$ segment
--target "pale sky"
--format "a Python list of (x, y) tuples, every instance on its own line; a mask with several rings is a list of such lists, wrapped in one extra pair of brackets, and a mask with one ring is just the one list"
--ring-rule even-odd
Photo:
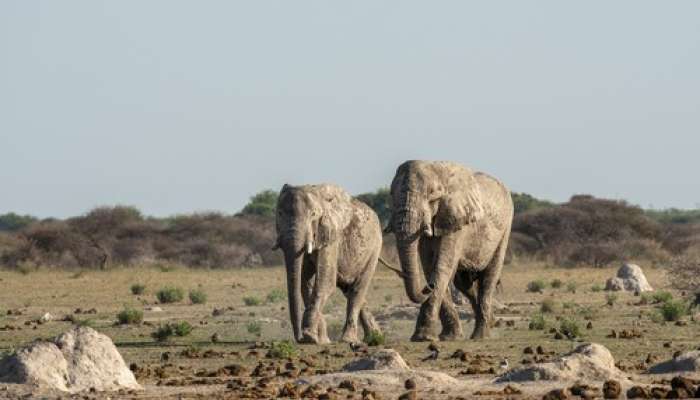
[(278, 189), (285, 183), (335, 182), (356, 194), (389, 185), (397, 166), (406, 159), (454, 160), (497, 176), (513, 190), (560, 202), (577, 193), (624, 199), (641, 206), (695, 208), (700, 201), (700, 1), (485, 1), (132, 1), (63, 1), (1, 0), (0, 11), (0, 211), (59, 217), (81, 214), (98, 205), (127, 204), (157, 216), (208, 210), (237, 212), (252, 194), (264, 188)]

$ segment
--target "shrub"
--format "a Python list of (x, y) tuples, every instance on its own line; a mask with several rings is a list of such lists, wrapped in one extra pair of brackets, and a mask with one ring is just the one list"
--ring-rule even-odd
[(530, 321), (529, 325), (529, 329), (532, 330), (544, 330), (546, 327), (546, 320), (543, 314), (539, 313), (533, 315)]
[(586, 320), (591, 320), (595, 319), (598, 315), (598, 307), (594, 308), (593, 306), (584, 306), (586, 307), (582, 307), (578, 310), (578, 314)]
[(140, 324), (143, 320), (143, 312), (140, 310), (128, 307), (125, 307), (124, 310), (120, 311), (117, 316), (118, 323), (123, 325), (128, 324)]
[(140, 284), (136, 283), (138, 284), (133, 284), (130, 289), (132, 294), (137, 295), (141, 295), (145, 293), (145, 288), (146, 288), (144, 284)]
[(566, 309), (574, 309), (576, 307), (576, 303), (572, 302), (564, 302), (562, 305), (563, 308)]
[(567, 291), (571, 293), (576, 293), (577, 285), (575, 282), (569, 282), (567, 285)]
[(672, 300), (673, 300), (673, 296), (670, 292), (664, 291), (657, 291), (652, 294), (652, 299), (654, 303), (666, 303)]
[(555, 289), (561, 288), (563, 286), (563, 282), (559, 279), (555, 279), (551, 281), (550, 286)]
[(253, 296), (243, 297), (244, 304), (247, 306), (258, 306), (262, 304), (262, 301), (257, 297)]
[(261, 323), (256, 321), (251, 321), (246, 325), (247, 331), (248, 333), (259, 337), (261, 335), (262, 327)]
[(592, 284), (591, 291), (594, 292), (599, 292), (603, 290), (602, 286), (598, 284), (594, 284), (593, 286)]
[(184, 293), (183, 289), (176, 287), (165, 287), (157, 292), (156, 296), (160, 303), (173, 303), (182, 301), (184, 297)]
[(173, 336), (183, 337), (189, 335), (193, 329), (193, 328), (189, 323), (185, 321), (173, 323), (168, 323), (164, 325), (159, 326), (157, 330), (150, 335), (158, 341), (165, 341), (169, 340)]
[(549, 298), (544, 300), (543, 300), (540, 307), (540, 311), (543, 313), (552, 313), (554, 312), (555, 304), (553, 299)]
[(192, 304), (202, 304), (206, 303), (207, 299), (207, 294), (201, 289), (194, 289), (189, 292), (189, 298)]
[(276, 303), (282, 301), (287, 298), (287, 292), (281, 289), (277, 288), (273, 289), (267, 294), (266, 299), (268, 303)]
[(546, 287), (546, 283), (542, 280), (534, 280), (536, 281), (532, 281), (527, 284), (527, 292), (534, 292), (541, 293)]
[(268, 357), (273, 358), (284, 359), (293, 357), (298, 354), (298, 350), (295, 344), (290, 341), (282, 341), (280, 342), (273, 342), (267, 354)]
[(578, 323), (575, 319), (569, 318), (563, 318), (560, 322), (560, 327), (559, 329), (561, 333), (571, 339), (578, 337), (580, 337), (581, 333), (580, 327)]
[(385, 342), (385, 335), (379, 331), (373, 330), (374, 331), (366, 332), (362, 342), (366, 343), (369, 346), (379, 346), (384, 344)]
[(681, 300), (673, 301), (675, 300), (669, 300), (661, 305), (660, 312), (665, 321), (678, 321), (682, 317), (688, 313), (688, 304)]
[(618, 297), (618, 295), (614, 293), (609, 293), (605, 295), (606, 301), (606, 305), (611, 306), (613, 306), (616, 301)]

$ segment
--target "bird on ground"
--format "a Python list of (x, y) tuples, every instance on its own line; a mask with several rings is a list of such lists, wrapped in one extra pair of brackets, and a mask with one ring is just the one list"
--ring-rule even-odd
[(499, 364), (500, 369), (506, 371), (504, 370), (508, 370), (509, 366), (508, 359), (506, 358), (504, 358)]

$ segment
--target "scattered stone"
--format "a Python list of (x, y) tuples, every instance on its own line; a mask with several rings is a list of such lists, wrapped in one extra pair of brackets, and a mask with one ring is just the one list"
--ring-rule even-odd
[(338, 388), (341, 389), (345, 389), (352, 392), (356, 392), (358, 390), (358, 386), (356, 382), (352, 380), (345, 380), (339, 383)]
[(569, 394), (567, 389), (556, 389), (549, 392), (542, 397), (543, 400), (565, 400), (570, 398)]
[(593, 325), (591, 321), (589, 321), (586, 326), (586, 329), (590, 330), (593, 329)]
[(609, 380), (604, 383), (603, 388), (603, 395), (605, 399), (617, 399), (622, 395), (622, 390), (620, 382), (615, 380)]
[(647, 388), (640, 386), (632, 386), (627, 392), (627, 398), (630, 399), (647, 399), (651, 398), (651, 394), (649, 390)]
[(653, 291), (653, 288), (649, 284), (641, 268), (634, 264), (625, 263), (617, 272), (617, 276), (609, 279), (606, 283), (605, 290), (612, 291), (623, 291), (640, 292)]
[(627, 379), (622, 372), (615, 365), (615, 361), (608, 349), (598, 344), (585, 344), (579, 346), (573, 351), (550, 362), (517, 367), (497, 378), (496, 382), (515, 382), (545, 380), (554, 381), (575, 381), (579, 380), (600, 381), (611, 379)]
[(651, 398), (656, 398), (660, 399), (669, 398), (668, 396), (670, 391), (668, 388), (662, 387), (652, 387), (650, 392)]
[(219, 343), (221, 341), (220, 337), (218, 333), (214, 333), (211, 337), (211, 342), (214, 343)]
[(671, 385), (672, 389), (682, 389), (689, 393), (695, 393), (695, 389), (693, 381), (685, 377), (681, 376), (677, 376), (671, 379)]
[(42, 323), (44, 323), (52, 321), (54, 319), (52, 315), (48, 312), (46, 313), (38, 320)]
[(112, 391), (122, 389), (140, 389), (131, 370), (127, 367), (110, 338), (89, 327), (77, 327), (62, 334), (50, 341), (37, 341), (4, 358), (0, 363), (0, 381), (32, 385), (38, 387), (69, 392), (78, 392), (93, 389), (97, 391)]
[(416, 391), (412, 390), (411, 390), (399, 396), (398, 400), (416, 400), (418, 399)]
[(417, 385), (415, 380), (413, 379), (407, 379), (404, 384), (405, 389), (408, 390), (413, 390), (417, 388)]
[(657, 364), (649, 369), (649, 373), (658, 374), (680, 372), (695, 372), (700, 371), (700, 350), (696, 350), (677, 355), (669, 360)]
[(525, 347), (523, 351), (523, 354), (534, 354), (534, 351), (532, 347), (528, 346), (529, 347)]
[(353, 361), (347, 364), (343, 367), (343, 371), (350, 372), (368, 370), (383, 370), (388, 369), (409, 370), (409, 367), (398, 352), (392, 349), (383, 349), (371, 354), (367, 357), (361, 358)]

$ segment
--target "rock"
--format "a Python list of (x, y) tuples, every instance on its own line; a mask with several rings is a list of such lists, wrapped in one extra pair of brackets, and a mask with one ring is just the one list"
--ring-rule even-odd
[(591, 330), (589, 329), (593, 329), (593, 325), (591, 321), (589, 321), (586, 326), (586, 329)]
[(413, 379), (407, 379), (404, 384), (405, 389), (408, 390), (412, 390), (416, 389), (417, 385), (415, 380)]
[(570, 398), (569, 394), (567, 389), (556, 389), (549, 392), (542, 397), (543, 400), (565, 400)]
[(668, 395), (670, 391), (668, 388), (664, 387), (652, 387), (651, 392), (650, 391), (651, 398), (660, 399), (669, 398)]
[(411, 390), (411, 391), (405, 393), (399, 396), (398, 400), (416, 400), (418, 399), (416, 391)]
[(700, 350), (696, 350), (681, 354), (669, 360), (660, 363), (653, 366), (649, 369), (649, 373), (655, 374), (659, 374), (679, 372), (695, 372), (700, 371)]
[(52, 321), (54, 319), (52, 315), (51, 314), (47, 312), (40, 318), (40, 322), (42, 322), (43, 323)]
[(349, 391), (354, 392), (358, 390), (358, 386), (356, 382), (348, 379), (341, 382), (338, 386), (339, 389), (345, 389)]
[(145, 308), (145, 311), (154, 312), (163, 312), (163, 310), (161, 307), (157, 306), (150, 306)]
[(77, 392), (89, 390), (100, 391), (115, 391), (121, 389), (140, 389), (132, 372), (126, 365), (110, 338), (88, 327), (77, 327), (62, 334), (50, 341), (37, 341), (19, 350), (15, 354), (5, 357), (0, 363), (0, 381), (32, 385), (42, 388), (71, 392)]
[(689, 393), (695, 393), (695, 389), (693, 381), (689, 379), (682, 376), (677, 376), (671, 379), (671, 385), (672, 389), (682, 389)]
[(621, 396), (622, 390), (620, 382), (613, 380), (609, 380), (604, 383), (603, 388), (603, 394), (605, 399), (617, 399)]
[(617, 276), (609, 279), (606, 283), (606, 287), (605, 290), (614, 291), (629, 291), (637, 293), (649, 291), (653, 291), (653, 289), (649, 284), (641, 268), (634, 264), (625, 263), (617, 272)]
[(647, 399), (651, 398), (651, 394), (649, 390), (648, 389), (641, 386), (632, 386), (627, 392), (627, 398), (630, 399)]
[(509, 382), (518, 382), (543, 380), (554, 381), (575, 381), (579, 380), (598, 381), (603, 381), (611, 379), (627, 380), (623, 373), (615, 366), (615, 361), (608, 349), (598, 344), (585, 344), (578, 347), (573, 351), (550, 362), (517, 367), (509, 371), (497, 378), (496, 383)]
[(367, 357), (355, 360), (347, 364), (343, 367), (343, 371), (351, 372), (369, 370), (409, 370), (410, 368), (396, 350), (390, 349), (384, 349), (371, 354)]

